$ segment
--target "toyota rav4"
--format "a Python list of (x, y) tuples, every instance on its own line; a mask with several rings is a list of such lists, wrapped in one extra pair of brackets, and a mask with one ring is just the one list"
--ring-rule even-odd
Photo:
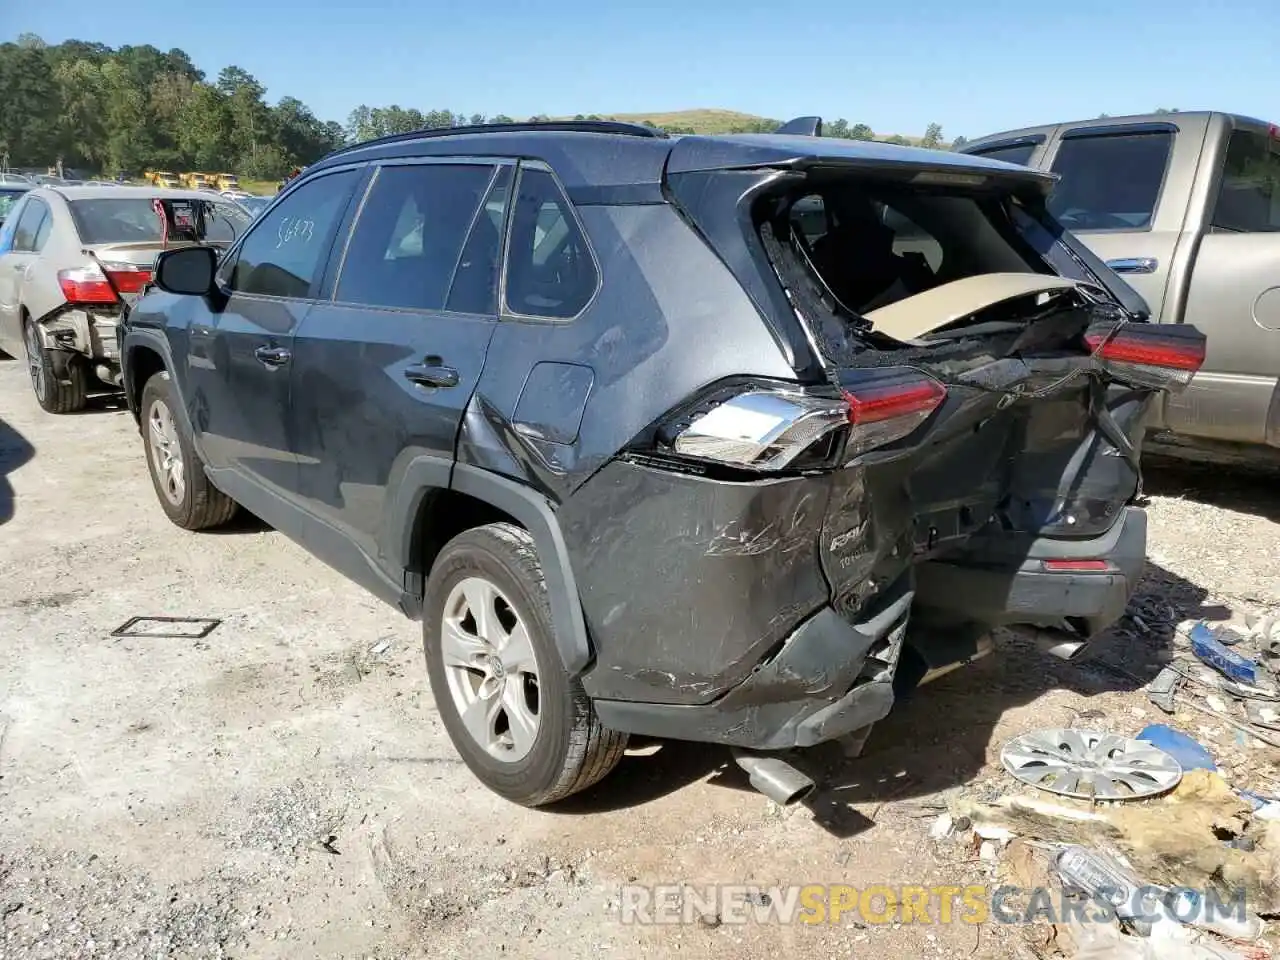
[(865, 733), (920, 681), (984, 653), (996, 625), (1033, 629), (1052, 652), (1071, 657), (1120, 615), (1142, 571), (1147, 527), (1136, 505), (1144, 412), (1158, 391), (1182, 389), (1203, 361), (1205, 340), (1194, 328), (1146, 323), (1146, 304), (1045, 211), (1052, 175), (979, 157), (820, 137), (820, 123), (801, 119), (779, 134), (668, 137), (644, 127), (602, 122), (501, 125), (397, 135), (336, 151), (295, 180), (224, 255), (202, 246), (168, 252), (119, 332), (125, 382), (161, 508), (189, 530), (224, 524), (241, 505), (412, 618), (421, 618), (430, 687), (454, 745), (479, 780), (519, 804), (544, 805), (597, 782), (617, 764), (630, 734), (725, 743), (768, 795), (790, 801), (813, 787), (778, 752)]

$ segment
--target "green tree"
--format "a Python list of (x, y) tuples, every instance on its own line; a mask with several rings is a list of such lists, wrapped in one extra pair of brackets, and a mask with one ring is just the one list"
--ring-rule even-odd
[(920, 142), (920, 146), (930, 149), (940, 149), (943, 139), (943, 133), (942, 126), (936, 122), (929, 124), (923, 137)]

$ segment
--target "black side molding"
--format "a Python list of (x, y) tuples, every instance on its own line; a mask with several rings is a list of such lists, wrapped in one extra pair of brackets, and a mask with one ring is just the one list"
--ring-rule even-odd
[(592, 655), (577, 586), (564, 538), (550, 501), (531, 488), (491, 472), (458, 462), (453, 468), (452, 489), (488, 503), (515, 518), (532, 534), (537, 548), (548, 592), (556, 643), (567, 671), (574, 676), (580, 675), (592, 661)]

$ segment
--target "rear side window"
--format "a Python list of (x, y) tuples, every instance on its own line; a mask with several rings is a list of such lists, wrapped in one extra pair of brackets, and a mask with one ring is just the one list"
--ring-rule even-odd
[(232, 291), (248, 294), (305, 299), (326, 262), (334, 233), (345, 212), (357, 175), (355, 171), (347, 170), (319, 177), (298, 187), (255, 222), (240, 248), (228, 284)]
[(1173, 133), (1161, 131), (1140, 133), (1069, 137), (1061, 142), (1052, 169), (1062, 177), (1049, 200), (1049, 210), (1069, 230), (1144, 230), (1150, 228), (1173, 144)]
[(550, 173), (542, 169), (525, 167), (521, 171), (512, 215), (507, 260), (505, 299), (507, 309), (515, 314), (558, 319), (572, 318), (583, 310), (595, 294), (598, 283), (598, 273), (586, 239), (569, 202)]
[(1020, 165), (1028, 165), (1037, 145), (1036, 143), (1018, 143), (972, 151), (973, 155)]
[[(478, 211), (496, 172), (493, 165), (426, 164), (382, 167), (364, 206), (349, 244), (335, 295), (337, 302), (403, 309), (436, 310), (444, 309), (451, 285)], [(499, 233), (492, 233), (490, 260), (495, 264)]]
[(1214, 208), (1213, 227), (1233, 232), (1280, 232), (1280, 141), (1255, 131), (1237, 130), (1230, 136), (1220, 189)]
[[(141, 242), (160, 243), (164, 237), (162, 220), (155, 210), (153, 197), (133, 197), (127, 198), (82, 199), (70, 201), (69, 207), (81, 241), (87, 244)], [(231, 243), (243, 232), (249, 220), (242, 211), (229, 203), (212, 203), (205, 218), (206, 232), (204, 239), (210, 242)]]

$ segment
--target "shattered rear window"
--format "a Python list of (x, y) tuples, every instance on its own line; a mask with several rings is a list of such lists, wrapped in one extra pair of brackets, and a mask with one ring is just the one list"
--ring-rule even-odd
[(1008, 230), (1007, 215), (997, 202), (963, 195), (839, 182), (796, 199), (790, 206), (788, 228), (832, 295), (852, 313), (860, 315), (950, 282), (986, 273), (1047, 273), (1045, 262)]

